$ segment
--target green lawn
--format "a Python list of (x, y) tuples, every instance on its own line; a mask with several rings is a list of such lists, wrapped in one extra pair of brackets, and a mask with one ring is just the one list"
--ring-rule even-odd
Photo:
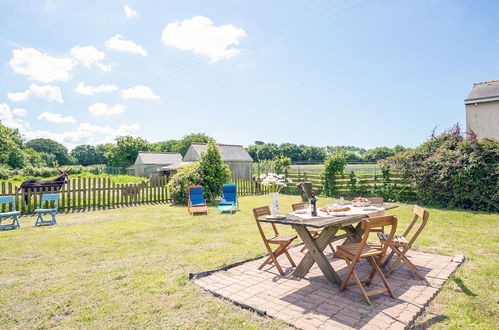
[[(251, 208), (269, 203), (269, 196), (240, 198), (242, 211), (234, 215), (217, 215), (213, 207), (208, 216), (190, 216), (184, 206), (152, 205), (101, 211), (61, 214), (57, 226), (33, 229), (34, 217), (22, 217), (20, 230), (0, 232), (0, 328), (47, 328), (52, 327), (75, 328), (135, 328), (139, 327), (156, 328), (284, 328), (285, 324), (242, 309), (199, 289), (187, 280), (188, 274), (217, 268), (264, 254), (264, 249), (251, 214)], [(430, 222), (416, 246), (425, 251), (453, 255), (461, 252), (469, 258), (438, 296), (422, 321), (436, 328), (497, 328), (499, 272), (498, 215), (458, 211), (430, 210)], [(410, 219), (411, 206), (403, 205), (392, 212), (399, 215), (401, 231)], [(297, 200), (298, 196), (283, 196), (280, 205), (288, 205)], [(320, 205), (328, 201), (321, 199)]]

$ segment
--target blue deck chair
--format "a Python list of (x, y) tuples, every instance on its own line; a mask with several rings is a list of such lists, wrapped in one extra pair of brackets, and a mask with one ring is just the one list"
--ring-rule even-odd
[[(59, 194), (42, 194), (40, 204), (40, 208), (33, 211), (37, 216), (35, 226), (44, 225), (52, 225), (56, 224), (56, 215), (58, 210), (58, 206)], [(49, 220), (44, 220), (42, 215), (51, 215), (52, 218)], [(51, 202), (55, 202), (52, 208), (45, 208), (46, 206), (45, 204), (50, 207)]]
[(237, 197), (237, 185), (235, 184), (224, 184), (222, 188), (222, 199), (218, 205), (217, 208), (217, 212), (221, 213), (227, 211), (231, 213), (231, 214), (235, 211), (239, 210), (239, 207)]
[(188, 189), (188, 209), (191, 214), (198, 213), (208, 213), (208, 209), (206, 203), (203, 192), (204, 188), (203, 186), (190, 186)]
[[(13, 196), (0, 196), (0, 232), (6, 229), (13, 229), (21, 227), (19, 223), (18, 216), (22, 213), (16, 210), (15, 204), (15, 200)], [(12, 223), (3, 225), (1, 221), (12, 218)], [(8, 204), (12, 204), (11, 211), (7, 211)], [(1, 212), (3, 209), (6, 212)]]

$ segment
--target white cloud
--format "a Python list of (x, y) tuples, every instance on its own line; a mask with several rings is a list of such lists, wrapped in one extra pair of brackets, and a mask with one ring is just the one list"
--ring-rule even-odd
[(73, 123), (77, 121), (71, 116), (67, 116), (65, 117), (60, 114), (48, 112), (44, 112), (38, 116), (36, 120), (47, 120), (47, 121), (60, 124), (65, 123)]
[(87, 85), (83, 82), (79, 82), (76, 87), (75, 90), (77, 93), (85, 95), (92, 95), (96, 93), (104, 92), (108, 92), (115, 91), (119, 89), (119, 87), (113, 84), (105, 84), (94, 87)]
[(124, 10), (127, 17), (129, 18), (133, 17), (137, 15), (137, 12), (127, 5), (125, 3), (124, 8)]
[(77, 62), (69, 58), (60, 58), (48, 55), (33, 48), (23, 48), (21, 49), (16, 49), (12, 51), (13, 56), (9, 62), (10, 67), (17, 73), (27, 76), (30, 80), (37, 80), (46, 83), (54, 81), (66, 81), (72, 78), (71, 70), (77, 65)]
[(62, 92), (58, 86), (49, 85), (45, 85), (41, 86), (34, 84), (30, 84), (29, 88), (23, 92), (11, 93), (7, 93), (8, 98), (13, 101), (23, 101), (27, 100), (31, 98), (40, 98), (45, 99), (50, 102), (64, 103), (62, 96)]
[(78, 45), (74, 47), (70, 50), (70, 54), (87, 68), (91, 68), (95, 66), (99, 68), (105, 72), (109, 72), (113, 66), (107, 64), (100, 63), (105, 59), (106, 55), (105, 53), (99, 50), (92, 46), (85, 46), (83, 47)]
[(5, 103), (0, 104), (0, 122), (4, 125), (11, 128), (17, 129), (21, 132), (25, 132), (30, 126), (28, 122), (17, 118), (19, 116), (26, 116), (27, 112), (23, 109), (11, 109), (9, 105)]
[(147, 51), (141, 46), (137, 44), (131, 40), (125, 40), (123, 36), (119, 34), (117, 34), (107, 41), (106, 42), (106, 47), (117, 51), (121, 51), (139, 54), (144, 55), (142, 56), (147, 56)]
[(23, 117), (27, 116), (27, 111), (24, 109), (18, 108), (16, 108), (12, 110), (12, 114), (16, 116), (23, 116)]
[(130, 124), (132, 125), (123, 124), (115, 128), (108, 126), (101, 126), (88, 123), (80, 123), (76, 129), (59, 133), (44, 130), (28, 131), (24, 134), (28, 140), (36, 138), (47, 138), (52, 139), (61, 143), (70, 149), (74, 148), (78, 144), (96, 144), (113, 142), (113, 141), (116, 136), (129, 135), (133, 135), (134, 132), (140, 129), (139, 124)]
[(129, 99), (147, 99), (160, 100), (159, 96), (155, 94), (151, 88), (143, 85), (137, 85), (135, 87), (123, 90), (122, 94), (122, 98), (126, 100)]
[(166, 44), (182, 50), (191, 50), (195, 53), (206, 55), (210, 57), (212, 62), (230, 58), (239, 53), (239, 50), (230, 46), (239, 44), (239, 40), (247, 35), (245, 31), (230, 24), (219, 26), (214, 26), (212, 21), (208, 17), (197, 16), (192, 18), (181, 21), (167, 24), (162, 33), (162, 41)]
[(124, 106), (119, 104), (109, 107), (106, 104), (102, 103), (93, 103), (87, 110), (95, 116), (99, 116), (110, 115), (119, 114), (123, 112), (124, 110)]

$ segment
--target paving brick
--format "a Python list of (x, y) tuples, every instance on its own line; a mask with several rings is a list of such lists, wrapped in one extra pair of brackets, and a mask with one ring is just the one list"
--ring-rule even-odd
[[(197, 285), (234, 301), (267, 311), (268, 315), (278, 318), (299, 328), (308, 329), (343, 329), (352, 328), (375, 329), (402, 329), (410, 325), (421, 310), (436, 293), (450, 274), (455, 270), (459, 263), (453, 262), (451, 257), (444, 257), (410, 250), (409, 257), (416, 267), (426, 267), (429, 271), (426, 275), (430, 285), (418, 279), (404, 265), (400, 265), (388, 280), (397, 298), (392, 300), (386, 293), (371, 297), (373, 305), (365, 304), (358, 290), (355, 286), (340, 292), (337, 285), (332, 284), (326, 280), (317, 265), (313, 266), (305, 278), (299, 278), (292, 275), (292, 269), (284, 258), (281, 263), (286, 272), (286, 276), (280, 276), (274, 266), (270, 265), (261, 271), (257, 269), (263, 260), (251, 261), (225, 271), (218, 272), (193, 282)], [(346, 273), (346, 265), (343, 260), (333, 259), (331, 252), (326, 256), (341, 277)], [(359, 264), (357, 270), (360, 278), (366, 278), (371, 269), (370, 265), (364, 261)], [(296, 247), (289, 250), (296, 262), (305, 255), (299, 251), (300, 247)], [(381, 288), (381, 282), (377, 276), (368, 290)]]

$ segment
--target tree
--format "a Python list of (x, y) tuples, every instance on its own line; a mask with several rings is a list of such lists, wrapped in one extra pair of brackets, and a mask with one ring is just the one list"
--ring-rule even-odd
[(18, 130), (9, 128), (0, 123), (0, 164), (10, 165), (10, 161), (14, 158), (13, 153), (20, 153), (22, 146), (22, 140)]
[(71, 151), (71, 155), (76, 158), (78, 164), (86, 166), (88, 165), (92, 165), (97, 164), (97, 159), (96, 148), (91, 145), (86, 144), (82, 145), (79, 145), (76, 147)]
[(279, 149), (283, 157), (284, 156), (289, 158), (293, 161), (297, 161), (303, 159), (302, 151), (301, 149), (298, 145), (290, 143), (284, 143), (279, 146)]
[(192, 142), (204, 143), (208, 143), (210, 141), (214, 141), (214, 139), (210, 137), (203, 133), (193, 133), (185, 136), (175, 144), (171, 151), (180, 153), (183, 157), (184, 156)]
[(210, 200), (212, 200), (221, 195), (223, 184), (228, 182), (230, 177), (230, 169), (223, 162), (220, 153), (220, 151), (214, 141), (209, 141), (206, 150), (201, 155), (199, 162), (199, 175), (203, 186), (204, 186)]
[(66, 165), (70, 164), (69, 155), (66, 147), (59, 143), (53, 140), (49, 139), (41, 138), (34, 139), (25, 143), (26, 147), (30, 148), (38, 152), (42, 152), (52, 154), (56, 157), (55, 158), (59, 165)]
[(275, 158), (280, 156), (280, 151), (278, 145), (273, 143), (266, 143), (268, 144), (260, 145), (257, 151), (257, 159), (260, 160), (271, 160)]
[(364, 159), (367, 161), (376, 161), (384, 159), (394, 155), (395, 153), (391, 148), (385, 147), (376, 147), (378, 148), (369, 149), (365, 155), (364, 154)]
[(151, 146), (151, 150), (158, 152), (174, 152), (175, 147), (176, 147), (179, 142), (180, 141), (172, 139), (170, 140), (153, 143)]
[(108, 160), (109, 164), (116, 167), (127, 167), (134, 163), (138, 155), (139, 151), (147, 151), (150, 149), (150, 145), (147, 141), (143, 139), (138, 137), (126, 136), (120, 136), (115, 139), (117, 145), (109, 145), (106, 147), (106, 151), (104, 155)]
[(326, 157), (327, 156), (325, 151), (324, 148), (320, 147), (308, 146), (299, 146), (303, 149), (302, 150), (303, 159), (307, 161), (316, 162), (323, 162)]
[(43, 152), (39, 152), (39, 154), (44, 165), (45, 166), (51, 167), (55, 167), (59, 164), (58, 163), (54, 154)]
[(260, 145), (251, 145), (246, 148), (247, 151), (253, 159), (254, 161), (258, 161), (259, 159), (257, 154), (260, 147)]
[(96, 160), (96, 164), (107, 164), (108, 162), (104, 155), (106, 151), (106, 147), (112, 144), (99, 144), (95, 146), (96, 157), (95, 162)]

